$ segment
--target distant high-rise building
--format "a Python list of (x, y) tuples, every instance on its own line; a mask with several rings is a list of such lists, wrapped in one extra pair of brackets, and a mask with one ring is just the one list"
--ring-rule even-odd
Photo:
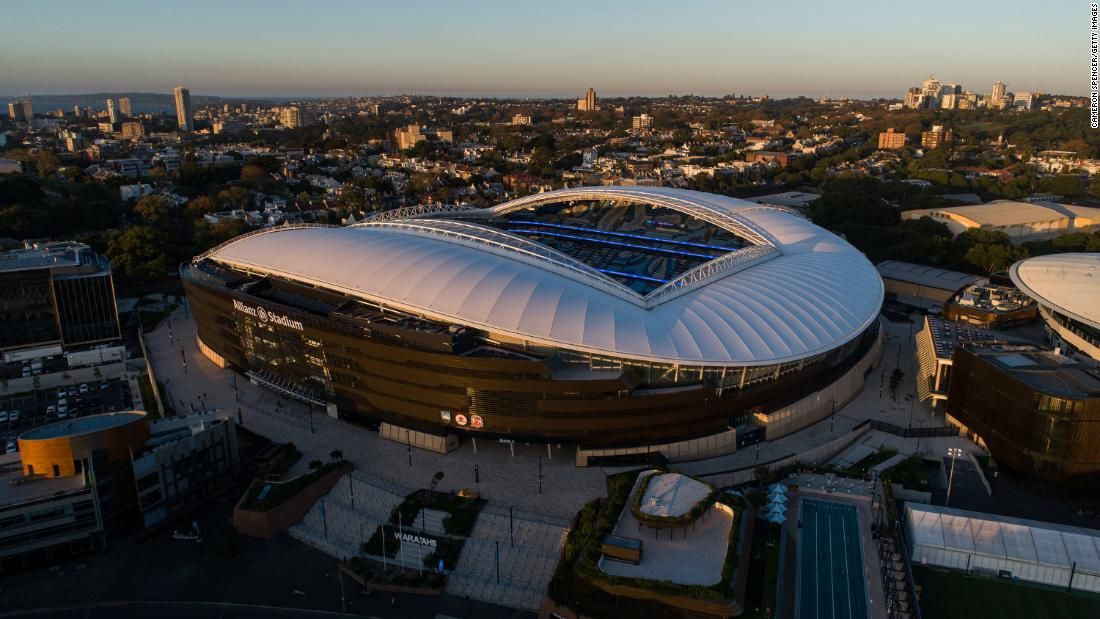
[(79, 118), (83, 116), (83, 110), (80, 105), (74, 105), (73, 112), (74, 116)]
[(994, 104), (998, 104), (1004, 100), (1006, 92), (1006, 84), (997, 80), (992, 87), (991, 100)]
[(599, 110), (597, 102), (596, 93), (593, 88), (588, 88), (585, 97), (582, 99), (578, 99), (577, 106), (578, 111), (586, 111), (590, 112)]
[(122, 118), (129, 118), (133, 116), (131, 101), (128, 97), (120, 97), (119, 100), (119, 110)]
[(281, 124), (290, 129), (301, 127), (301, 115), (300, 108), (296, 107), (283, 107), (280, 113), (280, 118)]
[(653, 117), (645, 113), (638, 116), (634, 116), (632, 120), (632, 127), (636, 130), (640, 130), (651, 129)]
[(927, 107), (934, 108), (939, 106), (939, 100), (941, 89), (941, 83), (931, 76), (922, 82), (921, 89), (921, 93), (924, 98), (924, 102)]
[(118, 122), (118, 114), (113, 100), (109, 98), (106, 101), (107, 106), (108, 118), (109, 122), (113, 125)]
[(22, 104), (19, 102), (9, 102), (8, 107), (8, 114), (9, 120), (16, 122), (25, 120)]
[(924, 96), (921, 89), (917, 87), (910, 87), (907, 92), (904, 99), (904, 106), (908, 108), (915, 109), (922, 107), (924, 100)]
[(24, 118), (27, 122), (31, 122), (33, 120), (34, 114), (31, 101), (28, 97), (22, 100), (22, 105)]
[(174, 95), (178, 126), (181, 131), (193, 131), (193, 114), (190, 97), (189, 89), (179, 86), (174, 89)]
[(1015, 93), (1013, 100), (1013, 107), (1016, 109), (1025, 110), (1029, 110), (1033, 109), (1036, 93), (1024, 92)]
[(893, 128), (888, 128), (886, 132), (880, 132), (878, 135), (878, 149), (899, 149), (904, 148), (906, 139), (905, 133), (896, 133)]

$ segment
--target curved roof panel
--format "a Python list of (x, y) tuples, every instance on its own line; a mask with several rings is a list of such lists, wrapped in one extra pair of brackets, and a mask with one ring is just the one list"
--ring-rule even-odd
[(1043, 256), (1026, 259), (1016, 263), (1010, 269), (1010, 277), (1020, 289), (1038, 302), (1095, 328), (1100, 328), (1100, 253), (1068, 253)]
[[(432, 319), (467, 325), (545, 345), (657, 362), (709, 365), (761, 365), (800, 359), (831, 350), (855, 337), (877, 319), (883, 295), (882, 279), (863, 255), (840, 238), (789, 212), (722, 196), (661, 187), (661, 203), (692, 204), (712, 211), (712, 218), (734, 220), (776, 250), (765, 259), (748, 262), (741, 268), (718, 272), (653, 307), (618, 293), (554, 254), (536, 255), (525, 238), (509, 251), (506, 233), (487, 228), (483, 238), (471, 240), (468, 232), (479, 225), (465, 221), (462, 235), (452, 235), (450, 226), (406, 225), (399, 220), (341, 228), (277, 228), (261, 234), (247, 235), (214, 250), (205, 257), (231, 267), (301, 281), (378, 302)], [(628, 193), (630, 199), (651, 203), (652, 188), (583, 188), (584, 198), (569, 190), (539, 194), (541, 203), (558, 194), (561, 199), (614, 199)]]

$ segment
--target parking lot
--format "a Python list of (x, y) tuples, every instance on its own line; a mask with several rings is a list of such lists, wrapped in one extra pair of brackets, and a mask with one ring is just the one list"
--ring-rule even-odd
[(0, 454), (12, 450), (14, 437), (31, 428), (58, 420), (129, 409), (133, 403), (126, 381), (119, 379), (97, 381), (44, 390), (21, 396), (0, 398)]

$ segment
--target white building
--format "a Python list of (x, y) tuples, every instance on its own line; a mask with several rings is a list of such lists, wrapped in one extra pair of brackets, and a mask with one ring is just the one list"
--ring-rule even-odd
[(1006, 200), (998, 200), (984, 204), (903, 211), (901, 215), (903, 220), (918, 219), (926, 216), (947, 225), (953, 236), (974, 228), (1005, 233), (1016, 243), (1052, 237), (1071, 232), (1082, 232), (1089, 233), (1100, 230), (1100, 208), (1096, 208), (1042, 201), (1030, 202)]
[(1088, 365), (1100, 364), (1100, 281), (1100, 253), (1067, 253), (1029, 258), (1013, 264), (1008, 273), (1015, 285), (1039, 304), (1039, 313), (1045, 324), (1044, 330), (1050, 344), (1061, 349), (1062, 353)]
[(153, 186), (149, 184), (137, 183), (138, 184), (124, 185), (120, 186), (119, 190), (121, 199), (125, 201), (136, 200), (153, 193)]

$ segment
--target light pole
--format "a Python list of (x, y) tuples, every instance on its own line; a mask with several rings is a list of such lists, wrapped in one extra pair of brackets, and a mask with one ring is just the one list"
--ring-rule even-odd
[(948, 506), (951, 494), (956, 458), (962, 455), (962, 448), (949, 448), (947, 451), (947, 455), (951, 456), (951, 467), (949, 476), (949, 480), (945, 502), (945, 506)]

